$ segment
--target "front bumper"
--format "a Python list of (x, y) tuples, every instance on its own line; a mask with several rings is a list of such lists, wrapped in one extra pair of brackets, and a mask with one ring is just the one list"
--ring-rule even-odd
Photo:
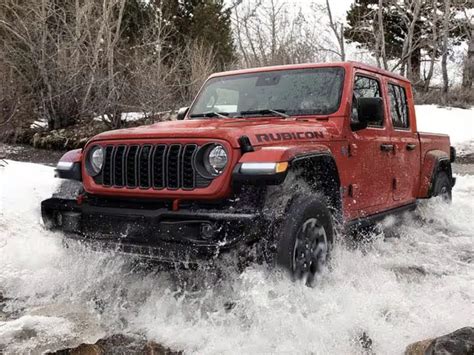
[(131, 207), (118, 204), (98, 205), (85, 201), (80, 204), (75, 200), (71, 200), (56, 198), (51, 198), (42, 202), (41, 206), (43, 221), (48, 228), (64, 231), (66, 236), (88, 242), (93, 246), (141, 256), (154, 259), (166, 263), (198, 263), (204, 260), (210, 260), (243, 244), (252, 244), (260, 234), (261, 228), (261, 219), (259, 213), (235, 213), (206, 209), (185, 209), (178, 211), (172, 211), (166, 207), (135, 206)]

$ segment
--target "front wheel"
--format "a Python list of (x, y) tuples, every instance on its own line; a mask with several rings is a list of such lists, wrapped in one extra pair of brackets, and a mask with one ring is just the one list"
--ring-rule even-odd
[(302, 280), (309, 286), (314, 286), (317, 276), (324, 268), (326, 264), (333, 241), (334, 229), (332, 220), (332, 216), (323, 197), (317, 195), (313, 196), (298, 196), (293, 199), (288, 208), (282, 221), (277, 236), (277, 251), (276, 258), (277, 264), (289, 271), (294, 280)]

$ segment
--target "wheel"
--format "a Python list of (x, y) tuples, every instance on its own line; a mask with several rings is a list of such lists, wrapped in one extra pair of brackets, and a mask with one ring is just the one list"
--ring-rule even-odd
[(316, 195), (311, 196), (298, 196), (293, 199), (288, 208), (277, 233), (276, 248), (276, 260), (277, 264), (289, 272), (293, 280), (301, 280), (311, 287), (315, 285), (316, 277), (323, 269), (327, 261), (333, 240), (334, 229), (331, 214), (326, 204), (324, 197)]
[(452, 187), (451, 182), (446, 172), (442, 171), (437, 173), (433, 189), (432, 197), (440, 196), (441, 197), (443, 202), (450, 203), (452, 199)]

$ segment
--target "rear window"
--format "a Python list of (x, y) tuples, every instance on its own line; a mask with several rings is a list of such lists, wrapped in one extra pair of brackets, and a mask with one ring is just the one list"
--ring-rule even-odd
[(395, 128), (405, 129), (409, 128), (409, 121), (408, 106), (406, 92), (405, 88), (401, 86), (389, 83), (388, 86), (390, 104), (390, 108), (392, 123)]

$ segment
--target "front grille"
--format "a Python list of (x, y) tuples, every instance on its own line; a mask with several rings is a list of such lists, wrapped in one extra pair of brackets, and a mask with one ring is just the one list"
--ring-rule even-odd
[(154, 145), (146, 144), (144, 145), (127, 145), (106, 146), (103, 172), (99, 179), (96, 179), (96, 183), (110, 187), (121, 187), (147, 189), (170, 189), (174, 190), (181, 189), (191, 190), (197, 188), (203, 188), (208, 187), (211, 181), (201, 176), (196, 172), (193, 162), (198, 149), (197, 144), (169, 144), (171, 145), (160, 144)]

